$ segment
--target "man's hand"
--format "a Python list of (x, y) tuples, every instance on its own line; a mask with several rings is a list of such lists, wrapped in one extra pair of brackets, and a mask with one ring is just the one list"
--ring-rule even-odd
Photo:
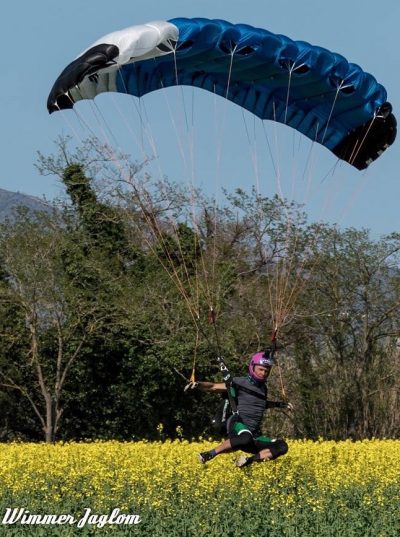
[(293, 406), (289, 401), (284, 408), (290, 411), (291, 412), (295, 411), (294, 410), (294, 407)]
[(192, 390), (198, 388), (199, 384), (199, 382), (193, 382), (191, 381), (185, 386), (184, 391), (185, 392), (189, 391), (187, 390)]

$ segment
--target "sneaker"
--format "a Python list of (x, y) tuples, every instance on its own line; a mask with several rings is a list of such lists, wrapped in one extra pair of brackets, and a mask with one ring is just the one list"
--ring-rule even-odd
[(236, 459), (235, 463), (236, 467), (241, 468), (248, 466), (250, 463), (251, 465), (250, 457), (246, 457), (245, 455), (241, 455)]
[(201, 464), (204, 464), (213, 458), (213, 456), (208, 452), (202, 452), (197, 454), (198, 458), (198, 459)]

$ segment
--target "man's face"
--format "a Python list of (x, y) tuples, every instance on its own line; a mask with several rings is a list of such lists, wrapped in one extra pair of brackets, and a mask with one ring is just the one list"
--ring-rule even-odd
[(256, 365), (254, 367), (254, 372), (255, 376), (259, 378), (261, 380), (266, 380), (270, 374), (271, 368), (270, 366)]

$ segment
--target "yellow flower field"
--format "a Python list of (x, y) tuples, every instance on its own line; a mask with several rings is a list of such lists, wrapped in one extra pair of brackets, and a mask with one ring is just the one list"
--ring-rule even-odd
[(399, 537), (400, 530), (400, 440), (368, 440), (360, 442), (306, 441), (289, 441), (289, 454), (275, 461), (257, 464), (242, 470), (233, 465), (236, 454), (219, 456), (204, 467), (197, 462), (196, 454), (213, 446), (210, 442), (167, 441), (163, 442), (111, 442), (40, 444), (0, 444), (0, 522), (6, 508), (23, 508), (32, 513), (68, 513), (78, 516), (87, 508), (97, 513), (108, 513), (117, 508), (124, 513), (137, 513), (141, 521), (134, 526), (107, 524), (102, 527), (88, 524), (81, 528), (62, 525), (49, 527), (13, 524), (0, 526), (6, 535), (41, 535), (40, 531), (46, 530), (45, 535), (142, 535), (179, 536), (194, 535), (271, 536), (349, 536)]

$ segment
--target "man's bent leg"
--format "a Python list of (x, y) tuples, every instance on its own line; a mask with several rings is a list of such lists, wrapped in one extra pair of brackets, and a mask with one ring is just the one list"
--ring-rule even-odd
[(274, 460), (279, 457), (287, 453), (288, 449), (288, 445), (284, 440), (280, 439), (271, 439), (267, 437), (259, 437), (255, 440), (255, 444), (259, 450), (255, 455), (249, 457), (243, 456), (239, 457), (235, 465), (241, 468), (248, 466), (254, 462), (262, 462), (265, 460)]
[(204, 452), (199, 453), (198, 456), (199, 461), (203, 464), (211, 460), (217, 455), (221, 454), (222, 453), (227, 453), (233, 450), (232, 449), (232, 448), (230, 439), (227, 439), (215, 448), (211, 450)]

